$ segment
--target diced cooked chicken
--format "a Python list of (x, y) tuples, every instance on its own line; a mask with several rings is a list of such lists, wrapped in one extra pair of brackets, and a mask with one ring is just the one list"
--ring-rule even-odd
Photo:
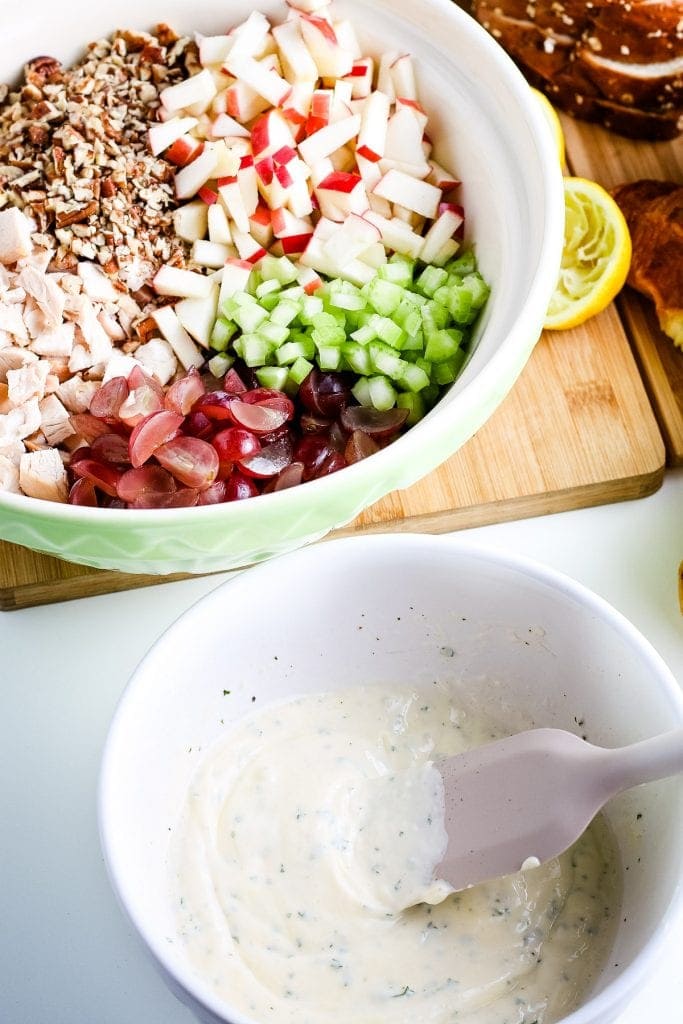
[(26, 293), (32, 297), (50, 325), (55, 326), (62, 322), (65, 306), (65, 294), (55, 279), (55, 275), (48, 274), (27, 263), (20, 272), (19, 281)]
[(93, 396), (100, 386), (96, 381), (85, 381), (77, 376), (73, 376), (59, 385), (56, 393), (59, 399), (70, 413), (82, 413), (88, 411)]
[(91, 359), (90, 365), (95, 365), (99, 363), (106, 363), (111, 356), (113, 351), (112, 341), (98, 321), (95, 309), (90, 299), (82, 295), (75, 300), (77, 307), (76, 322), (85, 343), (90, 351)]
[(77, 272), (82, 282), (83, 290), (90, 299), (106, 302), (115, 302), (118, 294), (109, 277), (93, 262), (80, 261), (78, 265)]
[(0, 381), (7, 381), (7, 373), (21, 367), (38, 361), (38, 357), (28, 349), (24, 349), (16, 346), (6, 347), (7, 348), (0, 347)]
[(0, 416), (0, 448), (5, 443), (21, 441), (35, 433), (40, 428), (41, 416), (38, 399), (31, 399), (21, 406), (12, 409), (7, 413)]
[(29, 452), (21, 457), (19, 472), (19, 484), (22, 492), (29, 496), (64, 503), (68, 500), (68, 484), (66, 471), (59, 453), (55, 448), (49, 448), (38, 451)]
[(31, 254), (33, 247), (31, 237), (32, 226), (31, 222), (22, 212), (15, 208), (11, 208), (0, 212), (0, 262), (4, 264), (11, 264), (22, 258)]
[(75, 324), (65, 322), (42, 331), (34, 340), (31, 345), (32, 351), (39, 355), (58, 357), (69, 357), (73, 351), (75, 336)]
[(8, 398), (15, 407), (19, 407), (31, 399), (43, 399), (45, 392), (45, 383), (50, 370), (50, 365), (45, 361), (39, 360), (7, 372)]
[(47, 396), (40, 402), (41, 422), (41, 429), (49, 445), (58, 445), (66, 438), (75, 433), (70, 421), (69, 413), (57, 396), (53, 394)]
[(0, 454), (0, 491), (4, 491), (12, 493), (20, 493), (19, 478), (19, 470), (17, 465), (4, 455)]
[(26, 450), (24, 443), (20, 440), (4, 438), (0, 435), (0, 455), (8, 460), (18, 468), (21, 458)]
[(28, 330), (23, 318), (21, 307), (14, 303), (0, 302), (0, 330), (4, 331), (19, 341), (24, 342), (28, 342), (29, 338)]
[(102, 309), (98, 314), (98, 321), (112, 341), (124, 341), (127, 335), (114, 315)]
[(138, 364), (135, 358), (122, 352), (115, 352), (109, 360), (102, 380), (103, 384), (115, 377), (128, 377), (130, 373)]
[(163, 386), (169, 382), (178, 369), (178, 362), (170, 345), (163, 338), (153, 338), (144, 344), (139, 346), (135, 353), (135, 358), (149, 374), (153, 374)]

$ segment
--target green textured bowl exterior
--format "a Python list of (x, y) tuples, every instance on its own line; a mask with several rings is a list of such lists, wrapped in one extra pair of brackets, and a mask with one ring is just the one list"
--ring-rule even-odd
[[(545, 312), (556, 281), (562, 243), (564, 209), (561, 177), (552, 137), (521, 75), (497, 44), (475, 22), (447, 0), (376, 0), (371, 4), (356, 0), (334, 5), (353, 19), (363, 41), (382, 40), (383, 49), (402, 47), (414, 53), (426, 108), (432, 112), (437, 151), (462, 171), (469, 227), (483, 272), (492, 283), (492, 295), (479, 328), (474, 352), (458, 381), (426, 418), (383, 451), (334, 475), (292, 489), (239, 502), (191, 509), (136, 511), (80, 508), (0, 493), (0, 538), (81, 564), (133, 573), (201, 573), (241, 567), (304, 545), (345, 524), (378, 499), (423, 477), (461, 447), (497, 408), (523, 368), (541, 332)], [(71, 22), (82, 24), (76, 15), (82, 12), (84, 38), (113, 31), (115, 24), (146, 27), (162, 19), (185, 30), (220, 31), (210, 0), (198, 0), (190, 12), (182, 0), (121, 0), (114, 18), (80, 0), (70, 7)], [(41, 52), (56, 53), (68, 61), (79, 51), (50, 4), (39, 3), (27, 25), (17, 15), (0, 44), (1, 80), (11, 79), (20, 61)], [(242, 19), (252, 8), (241, 0), (228, 5), (232, 22)], [(257, 6), (277, 19), (285, 8), (271, 0)], [(466, 147), (462, 142), (461, 124), (471, 125)]]

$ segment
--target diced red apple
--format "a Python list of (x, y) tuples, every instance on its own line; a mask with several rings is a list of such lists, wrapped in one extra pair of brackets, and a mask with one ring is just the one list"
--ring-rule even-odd
[(148, 135), (149, 146), (153, 155), (157, 156), (164, 152), (170, 146), (184, 135), (189, 132), (199, 123), (195, 117), (173, 117), (166, 122), (154, 124), (149, 130)]
[(458, 187), (461, 183), (457, 177), (446, 170), (434, 160), (429, 160), (430, 172), (427, 178), (428, 182), (445, 191)]
[(179, 206), (174, 212), (173, 219), (175, 233), (186, 242), (193, 242), (206, 236), (208, 221), (208, 207), (202, 200), (197, 200)]
[(395, 112), (390, 118), (387, 126), (385, 147), (383, 157), (403, 164), (411, 164), (420, 168), (420, 177), (426, 177), (429, 172), (429, 166), (425, 161), (422, 149), (422, 142), (423, 128), (418, 114), (407, 106), (397, 107)]
[(332, 25), (322, 17), (303, 14), (300, 20), (301, 29), (304, 41), (317, 67), (318, 75), (322, 78), (336, 79), (342, 77), (350, 72), (356, 54), (340, 45)]
[(261, 157), (270, 156), (284, 147), (294, 148), (295, 144), (288, 122), (280, 111), (271, 109), (254, 123), (251, 130), (251, 138), (252, 150), (255, 157)]
[(285, 235), (294, 235), (312, 232), (313, 228), (310, 220), (294, 216), (287, 208), (279, 208), (271, 212), (270, 217), (274, 233), (277, 237), (281, 237)]
[(204, 142), (194, 138), (188, 134), (184, 134), (173, 143), (166, 151), (164, 155), (166, 159), (180, 167), (184, 167), (193, 161), (202, 151), (204, 147)]
[(357, 259), (346, 260), (342, 266), (328, 257), (323, 250), (323, 241), (314, 235), (310, 240), (305, 251), (300, 258), (300, 263), (331, 277), (340, 277), (360, 287), (371, 280), (375, 275), (374, 269)]
[(390, 99), (384, 92), (376, 91), (367, 96), (362, 109), (356, 151), (359, 156), (371, 161), (377, 161), (384, 155), (390, 112)]
[(235, 137), (250, 138), (250, 131), (226, 113), (222, 112), (217, 115), (213, 120), (211, 127), (211, 136), (216, 139), (220, 138)]
[(337, 229), (323, 244), (323, 252), (330, 259), (341, 266), (347, 260), (351, 260), (365, 252), (369, 247), (381, 240), (381, 234), (378, 228), (363, 217), (352, 212)]
[(222, 271), (219, 298), (219, 309), (222, 309), (226, 301), (235, 295), (246, 291), (253, 267), (249, 262), (235, 258), (229, 258)]
[(351, 86), (351, 99), (363, 99), (368, 97), (372, 91), (372, 83), (374, 68), (374, 64), (373, 59), (368, 57), (359, 59), (355, 61), (349, 74), (342, 80)]
[(249, 233), (257, 243), (268, 250), (273, 240), (273, 228), (271, 222), (271, 215), (269, 210), (263, 203), (259, 203), (256, 209), (249, 219)]
[(297, 266), (297, 281), (307, 294), (313, 294), (316, 290), (322, 286), (323, 282), (317, 273), (312, 268), (304, 266)]
[(243, 205), (248, 218), (254, 213), (259, 203), (259, 197), (256, 172), (254, 164), (253, 157), (243, 157), (237, 173), (238, 182), (242, 197)]
[(419, 258), (424, 240), (417, 234), (407, 225), (399, 220), (385, 218), (371, 210), (365, 213), (365, 218), (377, 227), (381, 234), (384, 245), (388, 248), (412, 258)]
[(425, 234), (421, 255), (421, 259), (428, 263), (435, 263), (446, 242), (450, 240), (463, 222), (461, 214), (451, 209), (444, 209)]
[(236, 81), (225, 90), (226, 102), (226, 112), (240, 123), (248, 123), (269, 107), (270, 103), (243, 81)]
[(237, 249), (239, 259), (247, 262), (251, 264), (255, 264), (266, 255), (266, 250), (247, 232), (242, 232), (237, 229), (233, 230), (233, 241)]
[(207, 296), (211, 289), (211, 282), (209, 278), (193, 271), (164, 264), (157, 272), (152, 282), (152, 286), (159, 295), (184, 298), (202, 298)]
[(342, 146), (356, 137), (360, 129), (361, 119), (360, 115), (352, 115), (345, 119), (323, 127), (313, 135), (299, 143), (299, 151), (303, 160), (311, 167), (317, 162), (330, 155)]
[[(313, 198), (306, 182), (303, 178), (296, 178), (289, 189), (286, 200), (286, 204), (291, 212), (298, 218), (308, 217), (313, 211)], [(296, 163), (302, 163), (300, 160)]]
[(228, 246), (232, 243), (232, 240), (228, 218), (222, 203), (216, 203), (208, 209), (207, 225), (209, 240), (212, 242)]
[(303, 82), (315, 82), (318, 77), (318, 69), (303, 39), (299, 19), (293, 19), (273, 27), (273, 33), (279, 52), (284, 72), (290, 83)]
[(368, 208), (367, 195), (362, 179), (359, 175), (347, 172), (333, 171), (316, 186), (316, 193), (322, 214), (334, 220), (343, 219), (351, 213), (361, 214)]
[(199, 59), (203, 67), (210, 65), (222, 64), (232, 48), (234, 41), (233, 35), (217, 35), (215, 36), (204, 36), (199, 39)]
[(171, 86), (166, 87), (160, 94), (161, 103), (167, 111), (173, 112), (192, 107), (202, 106), (203, 110), (207, 109), (218, 90), (212, 74), (208, 69), (204, 69), (198, 73)]
[[(353, 24), (348, 19), (333, 22), (333, 27), (338, 44), (344, 49), (351, 53), (354, 60), (360, 59), (362, 54)], [(337, 78), (342, 77), (337, 74)]]
[(391, 76), (396, 96), (406, 99), (417, 100), (417, 94), (413, 63), (410, 54), (401, 54), (391, 65)]
[(264, 62), (258, 61), (249, 56), (237, 56), (234, 47), (225, 64), (228, 71), (239, 81), (245, 84), (275, 107), (281, 106), (291, 91), (291, 85), (271, 68), (268, 58)]
[(304, 252), (313, 235), (312, 227), (308, 232), (290, 235), (285, 235), (281, 237), (280, 241), (284, 255), (297, 255)]
[(432, 218), (436, 217), (441, 196), (441, 190), (435, 186), (406, 174), (401, 171), (392, 169), (387, 172), (373, 190), (375, 194), (393, 203), (397, 203), (425, 217)]
[(199, 350), (190, 336), (182, 325), (172, 306), (165, 306), (155, 310), (151, 314), (163, 336), (169, 344), (185, 370), (189, 370), (191, 366), (200, 367), (204, 362), (204, 357)]
[(259, 11), (253, 11), (246, 20), (232, 30), (231, 35), (233, 42), (230, 53), (234, 53), (238, 56), (254, 56), (260, 54), (266, 45), (270, 31), (270, 24), (266, 17)]
[(392, 66), (398, 58), (399, 54), (391, 52), (384, 52), (381, 57), (378, 69), (377, 84), (377, 90), (383, 92), (389, 99), (392, 104), (395, 101), (396, 97), (391, 69)]
[(287, 5), (294, 11), (310, 13), (315, 13), (321, 11), (329, 6), (330, 0), (286, 0)]
[(191, 198), (196, 195), (200, 188), (215, 175), (217, 163), (216, 153), (211, 143), (207, 143), (201, 153), (190, 163), (186, 165), (176, 172), (174, 181), (176, 197), (180, 200)]
[(360, 261), (376, 269), (383, 265), (387, 262), (387, 253), (385, 247), (381, 241), (374, 243), (361, 253), (358, 257)]
[(330, 155), (330, 160), (335, 171), (344, 172), (348, 172), (355, 171), (356, 165), (356, 160), (354, 152), (349, 146), (343, 146)]
[(193, 243), (191, 258), (194, 264), (212, 269), (218, 269), (224, 266), (225, 262), (231, 256), (231, 249), (230, 245), (215, 242), (205, 239), (199, 239)]
[(213, 284), (209, 295), (203, 298), (195, 299), (185, 299), (175, 304), (175, 312), (185, 330), (200, 344), (206, 348), (210, 347), (211, 336), (217, 315), (219, 288), (218, 284)]

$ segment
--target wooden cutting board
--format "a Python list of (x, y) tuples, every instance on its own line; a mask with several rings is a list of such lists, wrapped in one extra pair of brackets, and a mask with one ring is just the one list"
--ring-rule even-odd
[[(666, 443), (669, 465), (683, 465), (683, 353), (659, 328), (653, 304), (627, 286), (618, 298), (618, 306)], [(674, 181), (683, 184), (683, 136), (669, 142), (641, 142), (628, 140), (596, 126), (579, 122), (563, 114), (561, 118), (566, 140), (569, 165), (573, 174), (593, 179), (607, 188), (629, 181), (646, 178)]]
[[(671, 343), (661, 337), (649, 309), (634, 295), (625, 296), (619, 311), (615, 304), (586, 324), (571, 331), (544, 334), (518, 382), (497, 412), (469, 443), (434, 472), (411, 488), (388, 495), (335, 535), (393, 530), (440, 532), (645, 496), (660, 487), (665, 468), (665, 449), (650, 402), (657, 412), (672, 463), (683, 462), (683, 366)], [(182, 577), (133, 576), (78, 566), (0, 541), (0, 611), (139, 587)], [(568, 162), (572, 172), (609, 184), (635, 177), (680, 175), (680, 152), (674, 144), (640, 145), (611, 137), (599, 129), (566, 119)], [(631, 335), (649, 391), (649, 399), (623, 326)]]

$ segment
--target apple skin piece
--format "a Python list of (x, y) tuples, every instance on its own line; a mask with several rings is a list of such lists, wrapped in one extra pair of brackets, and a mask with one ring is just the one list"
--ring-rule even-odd
[(190, 163), (186, 165), (176, 172), (174, 181), (177, 200), (188, 199), (194, 197), (202, 186), (215, 175), (217, 159), (213, 144), (207, 143), (201, 153)]
[(354, 53), (340, 45), (333, 27), (330, 23), (323, 18), (313, 15), (302, 14), (300, 19), (301, 29), (304, 41), (315, 63), (318, 70), (319, 77), (324, 78), (335, 79), (343, 77), (352, 70), (354, 59)]
[(376, 162), (384, 155), (390, 112), (390, 97), (386, 94), (378, 90), (369, 95), (363, 105), (356, 149), (357, 154), (372, 162)]
[(194, 138), (188, 134), (184, 134), (173, 143), (164, 153), (165, 158), (179, 167), (185, 167), (200, 155), (204, 148), (204, 142)]
[(293, 149), (295, 144), (288, 122), (280, 111), (272, 109), (256, 120), (251, 129), (251, 144), (254, 157), (262, 157), (271, 156), (285, 147)]
[(154, 124), (149, 129), (148, 136), (149, 148), (154, 156), (160, 155), (179, 139), (191, 131), (198, 123), (198, 119), (193, 117), (172, 117), (167, 121)]

